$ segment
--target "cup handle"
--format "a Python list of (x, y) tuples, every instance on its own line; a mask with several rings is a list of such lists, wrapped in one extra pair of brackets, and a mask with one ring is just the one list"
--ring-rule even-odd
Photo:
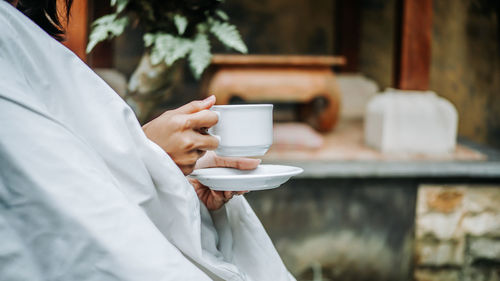
[[(209, 135), (210, 135), (218, 139), (219, 145), (221, 141), (221, 137), (213, 133), (213, 127), (210, 127), (207, 131)], [(220, 117), (220, 113), (217, 111), (212, 111), (215, 112), (218, 117), (219, 119)]]

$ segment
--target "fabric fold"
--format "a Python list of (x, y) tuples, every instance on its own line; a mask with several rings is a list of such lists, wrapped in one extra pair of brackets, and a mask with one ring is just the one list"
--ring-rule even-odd
[(0, 168), (0, 232), (5, 233), (11, 248), (0, 245), (0, 261), (10, 260), (8, 268), (0, 266), (0, 281), (12, 275), (11, 268), (26, 264), (39, 279), (78, 280), (269, 280), (294, 280), (285, 267), (260, 222), (243, 196), (234, 197), (220, 212), (211, 214), (199, 200), (194, 190), (180, 170), (165, 152), (145, 136), (132, 110), (111, 88), (69, 50), (53, 39), (21, 13), (4, 1), (0, 1)]

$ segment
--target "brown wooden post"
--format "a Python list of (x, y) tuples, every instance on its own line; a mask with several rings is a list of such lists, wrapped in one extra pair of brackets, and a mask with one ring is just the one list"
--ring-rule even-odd
[[(66, 40), (63, 44), (73, 51), (76, 54), (85, 62), (87, 57), (85, 50), (87, 44), (88, 28), (88, 0), (79, 0), (73, 2), (69, 23), (66, 27)], [(61, 12), (63, 9), (60, 9)]]
[(399, 89), (406, 90), (428, 90), (430, 77), (431, 49), (432, 27), (432, 0), (399, 0), (398, 5), (397, 14), (399, 23), (396, 29), (396, 47), (394, 81), (394, 86)]
[(335, 48), (336, 54), (340, 55), (346, 58), (346, 64), (339, 67), (342, 72), (355, 72), (359, 71), (360, 34), (360, 13), (361, 11), (360, 0), (352, 0), (346, 1), (340, 0), (342, 1), (336, 1), (336, 10), (335, 14), (336, 25), (335, 30), (336, 28)]

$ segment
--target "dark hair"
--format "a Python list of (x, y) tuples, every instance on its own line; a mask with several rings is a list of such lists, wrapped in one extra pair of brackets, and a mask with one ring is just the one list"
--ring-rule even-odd
[[(63, 27), (62, 22), (59, 16), (57, 6), (57, 0), (19, 0), (17, 5), (17, 9), (19, 10), (32, 20), (50, 35), (59, 41), (63, 41), (65, 39), (64, 35), (65, 31)], [(73, 0), (64, 0), (65, 7), (65, 12), (63, 20), (68, 21), (71, 7)], [(13, 2), (13, 0), (8, 0), (9, 2)]]

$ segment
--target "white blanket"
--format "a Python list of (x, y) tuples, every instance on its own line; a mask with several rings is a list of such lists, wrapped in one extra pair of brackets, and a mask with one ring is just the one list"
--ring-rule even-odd
[(70, 51), (53, 39), (16, 9), (4, 1), (0, 2), (0, 280), (141, 280), (295, 280), (286, 269), (264, 229), (243, 196), (237, 196), (217, 212), (210, 213), (199, 200), (192, 187), (170, 157), (155, 144), (146, 138), (132, 111), (119, 96)]

